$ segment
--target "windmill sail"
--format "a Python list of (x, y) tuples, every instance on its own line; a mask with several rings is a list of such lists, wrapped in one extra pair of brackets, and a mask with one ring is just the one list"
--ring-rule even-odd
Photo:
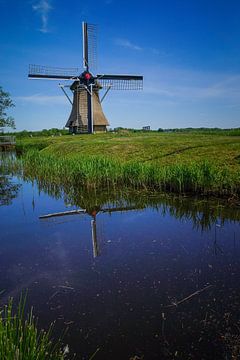
[(79, 68), (67, 68), (51, 67), (32, 64), (30, 66), (29, 64), (29, 69), (28, 78), (43, 79), (48, 79), (57, 80), (61, 79), (66, 80), (76, 79), (77, 78), (80, 71)]
[(88, 71), (90, 70), (88, 69), (95, 70), (96, 70), (97, 66), (97, 27), (96, 25), (83, 22), (82, 24), (83, 30), (83, 67)]
[(143, 88), (143, 78), (142, 76), (128, 75), (97, 75), (97, 81), (101, 86), (103, 88), (107, 88), (111, 87), (111, 90), (142, 90)]

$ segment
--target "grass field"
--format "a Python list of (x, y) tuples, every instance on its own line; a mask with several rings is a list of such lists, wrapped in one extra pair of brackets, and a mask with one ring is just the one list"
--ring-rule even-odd
[(214, 135), (209, 135), (193, 133), (148, 133), (114, 133), (92, 135), (88, 135), (45, 137), (36, 137), (19, 140), (17, 144), (18, 148), (33, 148), (44, 149), (43, 153), (47, 153), (59, 156), (70, 157), (92, 155), (97, 156), (101, 155), (107, 158), (115, 159), (126, 162), (137, 161), (147, 163), (155, 163), (163, 165), (185, 163), (196, 161), (208, 160), (218, 166), (222, 166), (226, 165), (236, 169), (240, 164), (240, 136)]
[(42, 177), (47, 173), (50, 180), (58, 182), (60, 177), (62, 181), (85, 183), (86, 185), (107, 186), (125, 185), (140, 188), (155, 188), (162, 191), (209, 193), (224, 195), (232, 195), (240, 192), (240, 136), (231, 136), (226, 133), (206, 134), (194, 132), (182, 133), (159, 133), (155, 132), (141, 133), (126, 132), (93, 135), (86, 135), (24, 138), (17, 141), (17, 149), (24, 153), (24, 163), (28, 173), (33, 169), (37, 176)]

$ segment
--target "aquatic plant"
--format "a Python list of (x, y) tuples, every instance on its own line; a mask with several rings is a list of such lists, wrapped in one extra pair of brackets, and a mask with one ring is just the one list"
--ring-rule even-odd
[(178, 193), (191, 193), (221, 195), (228, 195), (239, 194), (240, 188), (240, 173), (232, 171), (225, 166), (220, 169), (206, 160), (198, 163), (193, 161), (187, 164), (174, 164), (162, 166), (156, 163), (141, 163), (137, 161), (123, 162), (101, 156), (77, 156), (69, 158), (65, 157), (58, 157), (54, 155), (35, 150), (29, 151), (22, 157), (23, 173), (26, 177), (58, 185), (63, 184), (67, 184), (70, 186), (84, 186), (87, 188), (114, 188), (122, 186), (127, 186), (133, 189), (154, 189), (163, 192), (168, 191)]
[(8, 303), (2, 308), (0, 318), (0, 359), (5, 360), (62, 360), (66, 358), (67, 347), (64, 351), (61, 347), (60, 339), (54, 343), (51, 341), (52, 334), (52, 327), (51, 325), (48, 331), (43, 330), (39, 331), (36, 325), (36, 321), (31, 310), (29, 314), (25, 317), (25, 307), (26, 297), (21, 295), (16, 314), (14, 314), (13, 307), (13, 299), (9, 299)]

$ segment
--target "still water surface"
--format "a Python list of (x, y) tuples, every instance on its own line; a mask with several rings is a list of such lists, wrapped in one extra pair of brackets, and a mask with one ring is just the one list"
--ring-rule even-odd
[[(72, 189), (69, 196), (61, 191), (9, 176), (2, 176), (0, 191), (0, 216), (1, 222), (0, 245), (0, 289), (4, 290), (0, 300), (2, 305), (10, 295), (17, 299), (22, 290), (28, 289), (28, 304), (34, 306), (35, 313), (39, 319), (39, 325), (44, 327), (54, 320), (57, 335), (68, 326), (68, 331), (64, 340), (69, 346), (72, 353), (77, 353), (77, 359), (88, 359), (98, 349), (95, 359), (152, 359), (230, 359), (230, 353), (235, 336), (239, 335), (240, 295), (240, 209), (236, 207), (226, 208), (211, 202), (197, 202), (192, 199), (167, 199), (151, 194), (137, 194), (125, 197), (83, 192)], [(87, 213), (40, 220), (39, 215), (71, 210), (77, 208), (87, 209)]]

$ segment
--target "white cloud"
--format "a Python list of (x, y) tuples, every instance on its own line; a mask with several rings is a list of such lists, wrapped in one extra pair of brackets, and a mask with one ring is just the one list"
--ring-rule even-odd
[(160, 58), (165, 58), (170, 56), (170, 54), (163, 50), (153, 47), (142, 47), (137, 44), (133, 43), (129, 40), (124, 38), (116, 38), (114, 41), (116, 45), (133, 50), (138, 51), (144, 51), (146, 54), (151, 55), (157, 56)]
[(33, 94), (35, 95), (25, 96), (18, 96), (13, 99), (16, 101), (20, 101), (25, 103), (29, 103), (41, 105), (64, 105), (68, 104), (68, 101), (65, 96), (55, 95), (50, 96), (41, 94)]
[(41, 28), (38, 30), (40, 31), (44, 33), (45, 33), (49, 32), (48, 23), (48, 17), (50, 10), (51, 12), (52, 7), (50, 4), (49, 0), (41, 0), (36, 4), (32, 6), (33, 10), (40, 14), (42, 25), (41, 23)]
[(159, 73), (155, 72), (154, 77), (155, 80), (153, 84), (145, 76), (146, 82), (145, 80), (144, 91), (145, 93), (158, 96), (162, 98), (169, 99), (181, 102), (184, 101), (212, 101), (217, 100), (225, 103), (228, 102), (235, 103), (240, 101), (240, 75), (238, 74), (232, 75), (208, 73), (202, 73), (184, 70), (185, 71), (179, 71), (166, 69)]
[(144, 50), (141, 47), (135, 44), (134, 44), (127, 39), (123, 39), (120, 38), (116, 39), (115, 38), (115, 43), (120, 46), (134, 50), (139, 51)]

